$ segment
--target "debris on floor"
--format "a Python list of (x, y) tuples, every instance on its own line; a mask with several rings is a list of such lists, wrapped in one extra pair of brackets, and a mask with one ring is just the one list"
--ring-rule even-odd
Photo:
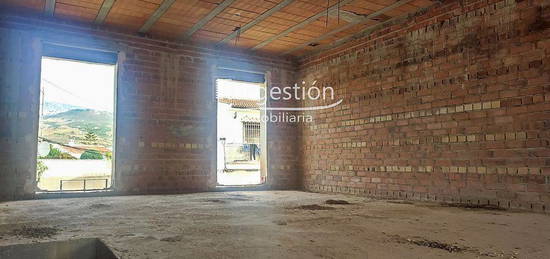
[(413, 244), (418, 246), (422, 246), (436, 249), (440, 249), (448, 251), (450, 253), (457, 253), (462, 252), (468, 249), (469, 248), (461, 246), (454, 244), (450, 244), (437, 241), (430, 240), (422, 238), (405, 238), (398, 236), (393, 236), (393, 238), (396, 242), (401, 243), (408, 243)]
[(276, 225), (280, 225), (282, 226), (287, 225), (287, 222), (283, 220), (276, 220), (272, 222), (276, 224)]
[(107, 204), (97, 203), (98, 204), (93, 204), (88, 207), (91, 209), (108, 209), (112, 207), (112, 206)]
[(327, 206), (324, 206), (316, 204), (313, 204), (309, 205), (303, 205), (291, 208), (292, 209), (310, 210), (334, 210), (335, 208)]
[(418, 240), (414, 239), (407, 239), (408, 242), (419, 246), (423, 246), (427, 247), (440, 249), (445, 250), (451, 253), (461, 252), (465, 250), (466, 248), (451, 244), (444, 243), (437, 241), (426, 240), (422, 239)]
[(183, 240), (182, 236), (171, 236), (173, 237), (168, 237), (160, 239), (160, 241), (167, 242), (178, 242)]
[(227, 201), (219, 199), (207, 199), (203, 201), (205, 201), (205, 202), (220, 203), (227, 203)]
[(204, 200), (204, 201), (208, 202), (219, 203), (227, 203), (231, 201), (252, 201), (254, 200), (250, 197), (245, 195), (234, 194), (230, 194), (225, 197), (216, 198), (212, 198)]
[(349, 202), (345, 200), (340, 200), (330, 199), (325, 201), (326, 204), (337, 205), (349, 205), (352, 203), (349, 203)]
[(227, 197), (229, 198), (225, 198), (223, 199), (234, 201), (251, 201), (251, 199), (250, 198), (242, 197)]
[(505, 211), (506, 209), (499, 207), (495, 205), (489, 204), (478, 204), (460, 203), (441, 203), (441, 206), (448, 207), (462, 208), (469, 209), (473, 209), (492, 210), (498, 210)]
[(394, 204), (406, 204), (410, 205), (415, 204), (411, 201), (401, 200), (387, 200), (386, 202)]
[(27, 238), (38, 238), (40, 239), (45, 238), (50, 238), (58, 233), (60, 230), (56, 228), (50, 227), (35, 227), (23, 226), (23, 227), (16, 229), (12, 231), (12, 235)]

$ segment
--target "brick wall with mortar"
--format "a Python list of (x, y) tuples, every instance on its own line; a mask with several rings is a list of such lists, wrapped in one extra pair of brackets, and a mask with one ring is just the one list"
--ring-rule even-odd
[[(117, 100), (115, 190), (120, 193), (176, 193), (208, 190), (216, 185), (215, 172), (215, 119), (214, 70), (215, 65), (268, 72), (269, 86), (278, 86), (293, 83), (296, 66), (289, 60), (259, 55), (251, 56), (243, 53), (209, 49), (204, 47), (172, 43), (125, 34), (114, 31), (101, 30), (87, 25), (46, 18), (33, 18), (12, 13), (0, 14), (0, 103), (0, 200), (9, 200), (33, 197), (34, 192), (37, 125), (39, 96), (41, 50), (44, 42), (118, 52)], [(295, 188), (299, 185), (297, 144), (298, 126), (281, 123), (268, 123), (268, 134), (275, 140), (268, 143), (269, 160), (267, 188)]]
[[(471, 1), (448, 1), (412, 16), (400, 19), (355, 41), (302, 59), (298, 78), (308, 83), (317, 80), (317, 85), (334, 87), (337, 99), (343, 98), (343, 103), (335, 108), (311, 112), (315, 122), (302, 126), (301, 162), (305, 189), (312, 191), (348, 193), (386, 198), (398, 198), (488, 204), (504, 207), (544, 211), (550, 210), (550, 9), (548, 1), (475, 0)], [(305, 101), (304, 106), (314, 105), (313, 101)]]

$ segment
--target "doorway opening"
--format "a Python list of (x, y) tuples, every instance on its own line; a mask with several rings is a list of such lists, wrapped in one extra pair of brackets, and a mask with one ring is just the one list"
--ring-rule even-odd
[(223, 78), (218, 77), (216, 81), (217, 103), (217, 181), (218, 185), (256, 185), (265, 183), (267, 175), (267, 149), (266, 141), (267, 137), (266, 122), (262, 119), (265, 112), (265, 104), (262, 100), (265, 92), (265, 82), (263, 73), (260, 80), (248, 81), (234, 80), (235, 77)]
[(43, 56), (41, 66), (40, 100), (37, 159), (37, 192), (55, 192), (105, 190), (110, 188), (112, 183), (113, 167), (115, 116), (115, 91), (116, 65), (109, 63), (96, 63), (77, 60)]

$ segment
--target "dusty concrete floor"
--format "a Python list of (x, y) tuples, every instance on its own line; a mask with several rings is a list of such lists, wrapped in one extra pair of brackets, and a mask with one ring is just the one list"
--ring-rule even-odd
[[(318, 194), (294, 191), (254, 192), (201, 193), (182, 195), (109, 197), (39, 200), (0, 203), (0, 245), (70, 239), (82, 237), (100, 237), (122, 258), (349, 258), (550, 258), (550, 215), (529, 213), (443, 207), (432, 204), (374, 200), (352, 196)], [(351, 205), (329, 205), (324, 202), (329, 199), (347, 200)], [(316, 204), (320, 206), (299, 206)]]

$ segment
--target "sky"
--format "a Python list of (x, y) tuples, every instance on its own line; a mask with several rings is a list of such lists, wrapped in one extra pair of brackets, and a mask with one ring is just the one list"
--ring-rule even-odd
[(44, 92), (44, 98), (46, 102), (54, 102), (66, 104), (103, 111), (113, 112), (114, 102), (115, 66), (111, 65), (81, 62), (43, 57), (42, 62), (41, 87)]
[(260, 90), (261, 89), (260, 85), (262, 84), (238, 81), (227, 79), (217, 79), (217, 98), (231, 98), (238, 99), (257, 100), (261, 99), (262, 94)]

